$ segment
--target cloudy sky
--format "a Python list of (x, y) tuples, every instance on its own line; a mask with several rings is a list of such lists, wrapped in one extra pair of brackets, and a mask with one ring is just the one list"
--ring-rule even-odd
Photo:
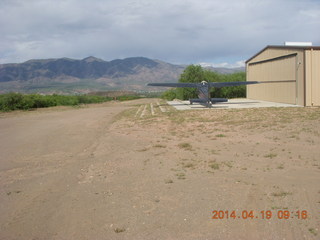
[(80, 59), (90, 56), (94, 56), (108, 61), (114, 59), (138, 56), (142, 56), (174, 63), (184, 64), (211, 63), (217, 66), (225, 66), (229, 67), (238, 66), (267, 45), (281, 45), (286, 41), (311, 41), (315, 45), (320, 45), (320, 0), (0, 0), (0, 63), (22, 62), (31, 59), (54, 58), (66, 57)]

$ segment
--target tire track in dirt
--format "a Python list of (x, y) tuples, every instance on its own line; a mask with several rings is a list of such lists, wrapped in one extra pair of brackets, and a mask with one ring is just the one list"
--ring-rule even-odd
[(161, 102), (157, 101), (154, 106), (154, 103), (144, 104), (145, 105), (140, 105), (136, 111), (134, 117), (137, 118), (144, 118), (148, 116), (155, 116), (158, 114), (170, 112), (172, 108), (165, 104), (161, 104), (159, 103)]

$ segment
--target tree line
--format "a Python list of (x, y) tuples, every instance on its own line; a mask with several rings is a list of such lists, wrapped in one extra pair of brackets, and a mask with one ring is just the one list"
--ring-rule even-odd
[[(242, 81), (246, 81), (246, 76), (245, 72), (240, 72), (232, 74), (221, 74), (207, 70), (203, 68), (199, 65), (189, 65), (183, 72), (180, 76), (179, 82), (186, 82), (197, 83), (202, 81), (213, 82), (227, 82)], [(220, 98), (239, 98), (246, 97), (246, 86), (232, 86), (234, 87), (212, 88), (210, 90), (211, 97)], [(166, 91), (162, 94), (162, 98), (168, 100), (179, 99), (183, 100), (187, 100), (191, 98), (198, 98), (197, 89), (193, 88), (177, 88), (175, 89), (171, 89)]]
[[(55, 94), (51, 95), (29, 94), (13, 93), (9, 93), (0, 95), (0, 111), (26, 110), (38, 108), (43, 108), (57, 106), (74, 106), (82, 104), (100, 103), (113, 100), (114, 98), (110, 97), (93, 95), (73, 95), (75, 96), (59, 95)], [(121, 101), (137, 99), (141, 97), (137, 96), (132, 96), (126, 95), (117, 97), (117, 100)]]

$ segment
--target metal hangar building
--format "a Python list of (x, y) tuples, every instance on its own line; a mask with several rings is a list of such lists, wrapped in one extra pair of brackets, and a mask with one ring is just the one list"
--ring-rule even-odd
[[(320, 106), (320, 46), (312, 46), (311, 42), (305, 45), (297, 43), (285, 43), (285, 46), (268, 46), (246, 61), (246, 65), (247, 81), (270, 81), (270, 83), (249, 85), (247, 87), (247, 98), (252, 99), (283, 103), (293, 104), (303, 106)], [(277, 81), (283, 81), (278, 83)]]

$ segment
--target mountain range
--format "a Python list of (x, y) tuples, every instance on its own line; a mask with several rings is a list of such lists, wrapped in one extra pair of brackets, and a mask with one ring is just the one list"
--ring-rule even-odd
[[(0, 93), (13, 91), (24, 92), (57, 93), (85, 93), (100, 90), (124, 90), (145, 91), (152, 90), (145, 86), (149, 82), (177, 82), (185, 67), (182, 65), (176, 65), (157, 60), (154, 60), (143, 57), (136, 57), (106, 61), (92, 56), (79, 60), (67, 58), (31, 60), (22, 63), (4, 64), (0, 64)], [(237, 71), (241, 71), (241, 69), (210, 69), (222, 73), (231, 73)]]

